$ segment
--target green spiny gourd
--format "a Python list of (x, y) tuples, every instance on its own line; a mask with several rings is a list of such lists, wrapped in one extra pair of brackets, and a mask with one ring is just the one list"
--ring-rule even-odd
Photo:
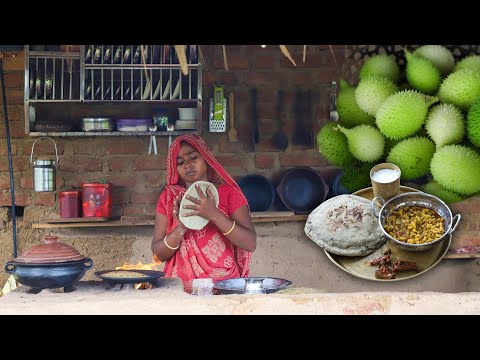
[(426, 95), (414, 90), (404, 90), (389, 96), (380, 107), (376, 116), (376, 124), (384, 136), (391, 139), (401, 139), (412, 135), (421, 128), (425, 121), (428, 111), (429, 106), (438, 101), (438, 98)]
[(430, 138), (434, 141), (437, 148), (449, 144), (460, 143), (465, 135), (465, 121), (462, 112), (452, 104), (446, 104), (442, 103), (431, 108), (427, 116), (425, 123), (425, 128)]
[(480, 191), (480, 155), (475, 151), (465, 146), (456, 144), (452, 145), (446, 145), (437, 150), (434, 155), (430, 164), (430, 168), (433, 179), (445, 188), (451, 191), (456, 192), (462, 195), (471, 195)]
[(442, 77), (440, 71), (433, 63), (433, 62), (427, 59), (413, 54), (406, 50), (405, 49), (406, 61), (406, 78), (413, 88), (427, 94), (434, 94), (438, 89), (441, 83)]
[(404, 82), (398, 85), (398, 89), (399, 91), (408, 90), (414, 90), (414, 89), (411, 84), (408, 83), (408, 82)]
[(440, 86), (437, 96), (441, 102), (453, 104), (463, 111), (467, 111), (476, 98), (480, 96), (480, 73), (470, 69), (462, 69), (452, 73), (445, 78)]
[(452, 191), (446, 189), (435, 181), (431, 181), (424, 185), (423, 190), (425, 192), (435, 196), (439, 198), (447, 204), (448, 204), (464, 200), (466, 196), (463, 196)]
[(374, 75), (363, 78), (358, 84), (355, 90), (355, 99), (359, 107), (365, 112), (373, 116), (375, 116), (378, 110), (386, 98), (398, 91), (398, 87), (389, 79), (377, 75)]
[(419, 130), (415, 132), (412, 136), (424, 137), (428, 137), (428, 134), (424, 126), (422, 126)]
[(417, 56), (430, 60), (440, 71), (444, 77), (453, 71), (455, 64), (455, 59), (452, 53), (449, 49), (444, 46), (440, 45), (424, 45), (417, 48), (413, 53)]
[(385, 145), (384, 154), (386, 154), (388, 155), (393, 147), (399, 143), (403, 139), (392, 139), (385, 137)]
[(467, 132), (467, 136), (471, 143), (477, 147), (480, 147), (480, 98), (477, 98), (468, 110), (466, 124)]
[(316, 139), (317, 150), (331, 165), (342, 166), (350, 163), (355, 160), (348, 147), (348, 142), (346, 136), (340, 132), (332, 129), (338, 124), (334, 122), (327, 122), (320, 130), (317, 134)]
[(367, 59), (362, 66), (359, 73), (359, 79), (361, 80), (369, 76), (374, 75), (385, 77), (391, 80), (395, 83), (399, 82), (400, 76), (400, 69), (394, 57), (390, 55), (382, 54), (377, 54), (379, 55), (374, 55)]
[(337, 110), (339, 115), (340, 123), (347, 127), (352, 127), (357, 125), (366, 124), (374, 125), (375, 121), (374, 117), (363, 111), (358, 105), (355, 99), (355, 87), (351, 86), (346, 80), (340, 78), (339, 91), (337, 101)]
[(387, 157), (386, 161), (397, 165), (401, 171), (401, 178), (405, 180), (411, 180), (425, 175), (429, 173), (431, 160), (435, 151), (435, 144), (429, 139), (425, 137), (412, 137), (403, 140), (393, 147)]
[(465, 57), (458, 62), (455, 66), (454, 71), (456, 71), (464, 69), (470, 69), (477, 72), (480, 72), (480, 56), (478, 55), (471, 55)]
[(370, 173), (371, 168), (376, 164), (372, 163), (369, 163), (357, 161), (348, 165), (343, 168), (344, 171), (342, 175), (339, 180), (339, 185), (345, 189), (350, 192), (354, 192), (371, 186)]
[(360, 125), (350, 129), (337, 125), (336, 129), (342, 132), (346, 135), (348, 142), (348, 147), (352, 155), (360, 161), (369, 162), (375, 161), (381, 158), (384, 152), (385, 140), (382, 134), (374, 127), (370, 125)]

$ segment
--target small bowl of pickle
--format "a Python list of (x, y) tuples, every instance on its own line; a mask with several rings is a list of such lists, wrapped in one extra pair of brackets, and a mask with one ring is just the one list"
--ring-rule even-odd
[(376, 204), (372, 202), (372, 207), (375, 214), (378, 218), (379, 224), (385, 236), (395, 245), (405, 250), (416, 252), (430, 250), (444, 240), (449, 237), (456, 228), (461, 218), (460, 214), (453, 216), (451, 211), (447, 204), (437, 197), (423, 192), (407, 192), (396, 196), (384, 203), (379, 211)]

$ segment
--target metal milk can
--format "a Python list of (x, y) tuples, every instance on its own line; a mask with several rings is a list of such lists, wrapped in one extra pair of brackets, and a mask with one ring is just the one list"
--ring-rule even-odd
[[(56, 191), (56, 163), (58, 163), (58, 155), (56, 143), (52, 139), (48, 137), (43, 136), (38, 139), (33, 143), (32, 148), (30, 160), (34, 167), (34, 190), (39, 192)], [(49, 139), (54, 143), (56, 156), (56, 162), (53, 160), (37, 160), (33, 161), (33, 154), (35, 143), (42, 139)]]

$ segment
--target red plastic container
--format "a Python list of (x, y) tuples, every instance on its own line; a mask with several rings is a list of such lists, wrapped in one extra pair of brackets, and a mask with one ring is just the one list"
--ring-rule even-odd
[(74, 218), (81, 217), (81, 201), (82, 203), (81, 195), (81, 191), (65, 191), (59, 193), (60, 217), (63, 218)]
[(82, 183), (82, 209), (83, 217), (111, 217), (112, 211), (112, 184), (105, 182), (99, 182), (95, 183)]

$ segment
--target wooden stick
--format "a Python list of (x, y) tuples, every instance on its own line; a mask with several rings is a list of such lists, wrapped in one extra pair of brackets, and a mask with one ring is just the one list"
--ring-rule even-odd
[(280, 48), (283, 54), (292, 62), (295, 67), (296, 67), (296, 64), (285, 45), (279, 45)]
[(145, 75), (148, 83), (150, 80), (146, 66), (146, 58), (145, 54), (144, 45), (141, 45), (141, 48), (142, 62), (144, 66)]
[(329, 45), (330, 50), (334, 59), (335, 64), (337, 65), (337, 63), (335, 55), (333, 49), (331, 45)]
[(188, 69), (186, 56), (185, 49), (184, 45), (174, 45), (181, 68), (182, 72), (184, 75), (188, 75)]
[(226, 51), (225, 45), (222, 45), (223, 51), (224, 65), (226, 70), (228, 71), (229, 69), (228, 70), (228, 65)]
[(307, 45), (304, 45), (303, 54), (303, 63), (305, 63), (306, 57), (306, 49)]
[(204, 66), (207, 73), (209, 73), (209, 71), (207, 65), (207, 64), (203, 55), (203, 53), (200, 48), (200, 45), (198, 45), (198, 50), (201, 60), (201, 61)]

